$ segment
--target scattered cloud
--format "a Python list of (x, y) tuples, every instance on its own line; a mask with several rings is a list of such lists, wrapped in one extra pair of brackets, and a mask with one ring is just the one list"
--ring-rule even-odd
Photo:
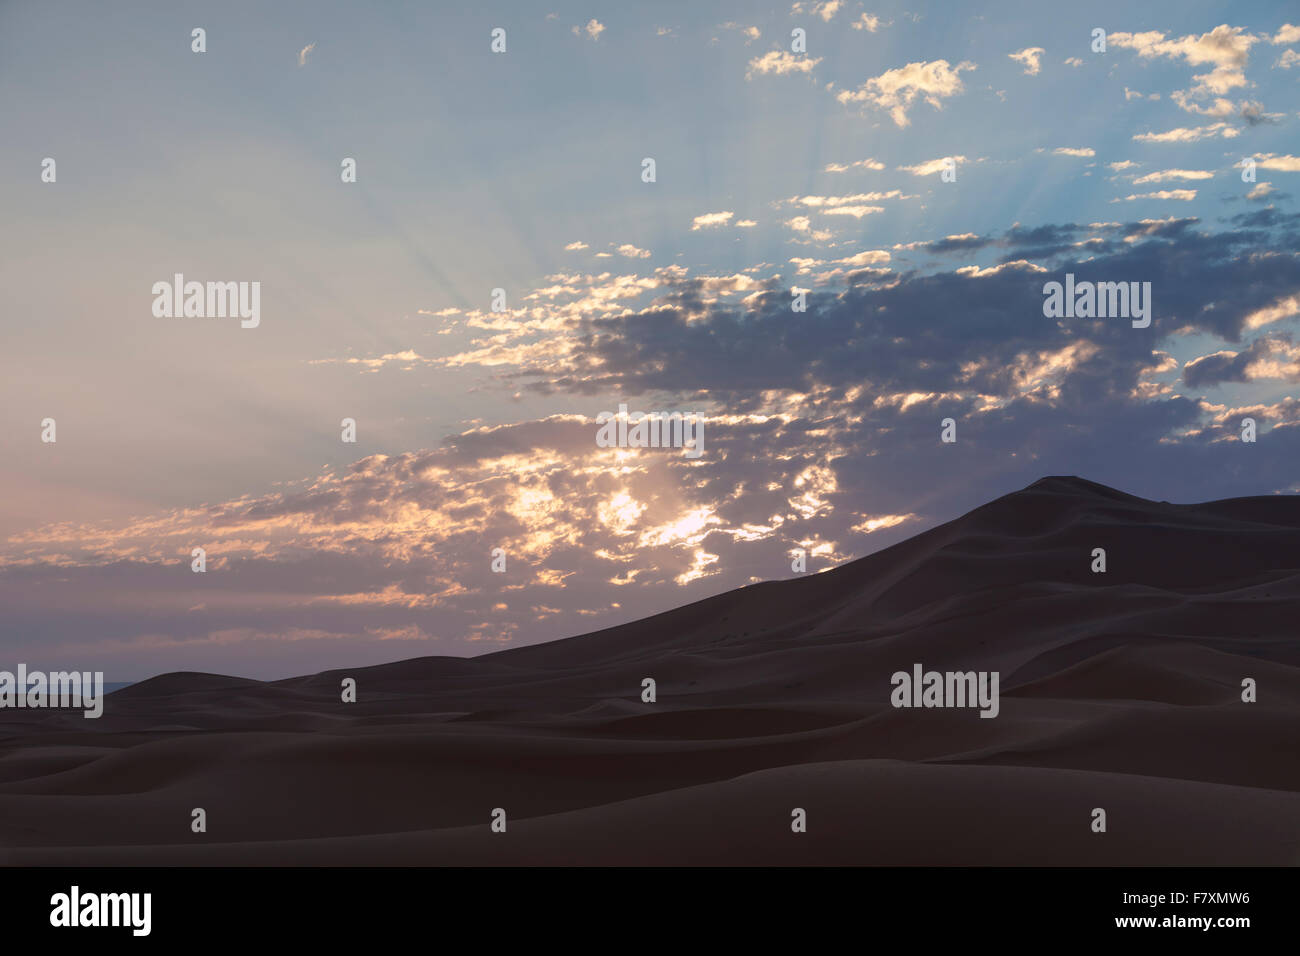
[(1164, 190), (1140, 194), (1132, 194), (1124, 197), (1123, 201), (1130, 201), (1148, 199), (1188, 201), (1195, 199), (1198, 191), (1186, 189), (1178, 189), (1174, 190)]
[(907, 114), (916, 99), (920, 98), (937, 110), (942, 109), (942, 100), (962, 93), (964, 89), (960, 73), (977, 69), (974, 63), (963, 61), (954, 67), (945, 59), (928, 62), (914, 62), (900, 68), (889, 70), (869, 80), (857, 90), (842, 90), (836, 94), (837, 101), (846, 104), (868, 104), (887, 111), (897, 126), (901, 128), (911, 124)]
[(834, 207), (823, 210), (824, 215), (840, 215), (851, 216), (855, 218), (861, 218), (867, 215), (884, 212), (884, 208), (879, 206), (851, 205)]
[(717, 212), (704, 214), (694, 217), (691, 228), (693, 232), (702, 229), (725, 225), (733, 218), (734, 213), (731, 211), (721, 211)]
[(1250, 313), (1244, 318), (1243, 325), (1246, 330), (1255, 330), (1295, 316), (1300, 315), (1300, 295), (1288, 295), (1280, 297), (1275, 301), (1256, 311)]
[(585, 26), (576, 26), (572, 27), (572, 33), (576, 36), (581, 37), (584, 33), (594, 41), (597, 41), (599, 37), (606, 29), (604, 25), (594, 18), (591, 18)]
[(795, 73), (808, 73), (821, 62), (821, 58), (814, 58), (803, 55), (796, 55), (783, 50), (775, 50), (750, 60), (746, 76), (747, 80), (756, 75), (785, 75)]
[(840, 163), (830, 163), (825, 166), (823, 171), (830, 173), (840, 173), (855, 169), (869, 169), (875, 171), (879, 171), (885, 169), (885, 164), (872, 158), (865, 159), (842, 164)]
[(719, 29), (738, 31), (745, 37), (746, 46), (760, 38), (761, 32), (759, 28), (755, 26), (748, 26), (732, 21), (719, 25)]
[(1126, 101), (1146, 99), (1152, 101), (1157, 101), (1161, 99), (1161, 95), (1158, 93), (1145, 94), (1139, 91), (1130, 89), (1126, 86), (1123, 90)]
[(1278, 32), (1269, 41), (1274, 45), (1285, 45), (1300, 42), (1300, 26), (1294, 25), (1288, 23), (1282, 26)]
[(1258, 166), (1269, 170), (1289, 172), (1300, 172), (1300, 157), (1294, 156), (1270, 153), (1263, 153), (1258, 158)]
[(826, 23), (834, 18), (843, 6), (842, 0), (808, 0), (808, 2), (795, 2), (791, 8), (791, 15), (806, 13), (819, 17)]
[(1221, 24), (1208, 33), (1171, 38), (1158, 31), (1135, 33), (1119, 32), (1108, 34), (1108, 43), (1115, 47), (1132, 49), (1143, 59), (1165, 58), (1183, 61), (1191, 67), (1209, 67), (1209, 71), (1194, 74), (1190, 88), (1173, 91), (1171, 97), (1180, 108), (1193, 114), (1216, 118), (1224, 118), (1236, 115), (1251, 125), (1272, 120), (1259, 103), (1244, 100), (1234, 103), (1229, 97), (1234, 90), (1243, 90), (1251, 85), (1245, 75), (1251, 47), (1269, 38), (1248, 32), (1243, 28)]
[(899, 189), (880, 191), (834, 196), (810, 195), (794, 196), (784, 200), (784, 204), (791, 205), (799, 205), (810, 208), (819, 208), (834, 207), (893, 199), (907, 199), (916, 197), (903, 194)]
[(1218, 137), (1228, 139), (1237, 137), (1241, 131), (1224, 122), (1219, 122), (1208, 126), (1189, 128), (1175, 128), (1162, 133), (1150, 133), (1137, 134), (1132, 137), (1135, 142), (1169, 143), (1195, 142), (1204, 139)]
[(948, 160), (952, 160), (958, 166), (968, 161), (962, 154), (950, 157), (941, 157), (910, 166), (905, 165), (897, 167), (900, 171), (905, 171), (917, 176), (933, 175), (940, 173), (946, 168)]
[(854, 30), (863, 31), (874, 33), (878, 31), (881, 26), (889, 26), (890, 22), (882, 22), (879, 16), (863, 13), (851, 23)]
[(1213, 172), (1202, 170), (1169, 169), (1151, 172), (1133, 179), (1134, 185), (1163, 182), (1171, 180), (1182, 180), (1187, 181), (1204, 180), (1213, 178)]
[(1251, 46), (1260, 39), (1241, 28), (1222, 24), (1208, 33), (1168, 39), (1164, 33), (1153, 31), (1138, 33), (1114, 32), (1106, 34), (1108, 46), (1133, 49), (1141, 58), (1150, 59), (1161, 57), (1184, 60), (1190, 67), (1210, 66), (1209, 72), (1193, 75), (1193, 85), (1186, 93), (1193, 98), (1214, 95), (1222, 96), (1232, 90), (1247, 85), (1244, 71)]
[(1024, 67), (1024, 74), (1029, 75), (1038, 75), (1041, 67), (1041, 58), (1045, 52), (1044, 48), (1038, 47), (1030, 47), (1019, 51), (1008, 54), (1008, 57), (1021, 63)]
[(1229, 382), (1247, 383), (1272, 380), (1291, 382), (1300, 381), (1300, 346), (1292, 344), (1289, 334), (1258, 337), (1246, 350), (1222, 350), (1196, 358), (1186, 363), (1183, 369), (1183, 382), (1191, 388), (1207, 388)]
[(810, 216), (797, 216), (785, 221), (785, 225), (795, 232), (807, 235), (811, 240), (820, 242), (829, 240), (834, 237), (832, 232), (825, 230), (816, 230), (812, 228)]

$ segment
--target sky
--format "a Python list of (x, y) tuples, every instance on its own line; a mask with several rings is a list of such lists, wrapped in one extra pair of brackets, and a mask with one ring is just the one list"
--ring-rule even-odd
[[(1289, 3), (983, 3), (972, 13), (949, 3), (262, 3), (51, 4), (0, 1), (0, 324), (0, 667), (103, 670), (110, 681), (195, 669), (266, 679), (435, 654), (464, 656), (597, 630), (760, 581), (818, 572), (891, 545), (1048, 474), (1075, 474), (1153, 499), (1183, 502), (1300, 491), (1300, 344), (1294, 338), (1300, 313), (1300, 17)], [(1044, 283), (1078, 281), (1150, 283), (1151, 323), (1044, 315)], [(619, 407), (701, 415), (704, 449), (600, 447), (596, 418)], [(154, 284), (185, 280), (260, 283), (260, 319), (156, 315)], [(1245, 417), (1257, 421), (1257, 441), (1240, 441)]]

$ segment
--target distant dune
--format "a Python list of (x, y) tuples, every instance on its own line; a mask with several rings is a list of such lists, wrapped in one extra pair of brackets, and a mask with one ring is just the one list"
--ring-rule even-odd
[[(98, 721), (58, 711), (0, 710), (0, 862), (11, 864), (608, 864), (1295, 865), (1300, 852), (1300, 497), (1272, 496), (1183, 505), (1146, 501), (1076, 477), (1045, 479), (895, 546), (825, 573), (750, 586), (618, 628), (474, 658), (426, 658), (267, 683), (206, 674), (171, 673), (115, 691)], [(972, 709), (891, 707), (891, 673), (925, 669), (1000, 673), (1000, 710), (993, 720)], [(340, 681), (357, 681), (358, 703), (340, 702)], [(207, 834), (189, 830), (194, 807), (207, 811)], [(806, 810), (807, 833), (791, 832), (792, 809)], [(657, 702), (641, 702), (642, 679), (656, 680)], [(1093, 548), (1106, 549), (1106, 573), (1091, 572)], [(1257, 682), (1258, 702), (1242, 702), (1244, 678)], [(488, 826), (497, 807), (508, 814), (505, 834)], [(1106, 833), (1092, 832), (1093, 808), (1106, 810)]]

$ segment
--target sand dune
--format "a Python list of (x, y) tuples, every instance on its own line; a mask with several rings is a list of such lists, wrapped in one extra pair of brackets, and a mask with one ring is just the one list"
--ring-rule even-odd
[[(1300, 864), (1300, 498), (1276, 496), (1188, 505), (1146, 501), (1078, 478), (1049, 478), (891, 548), (822, 574), (749, 587), (617, 628), (471, 659), (427, 658), (272, 682), (175, 672), (115, 692), (97, 722), (54, 711), (0, 711), (0, 862), (15, 864), (1026, 864)], [(975, 709), (894, 708), (889, 675), (919, 663), (938, 671), (998, 671), (1000, 713), (984, 720)], [(357, 679), (358, 703), (338, 699), (343, 677)], [(207, 810), (208, 833), (189, 831), (193, 807)], [(1107, 573), (1089, 570), (1095, 547), (1107, 549)], [(504, 835), (488, 828), (495, 807), (509, 814)], [(641, 680), (657, 681), (657, 702), (641, 703)], [(790, 831), (795, 807), (807, 811), (807, 833)], [(1105, 834), (1089, 827), (1096, 807), (1107, 810)], [(1240, 699), (1247, 676), (1258, 684), (1258, 702)]]

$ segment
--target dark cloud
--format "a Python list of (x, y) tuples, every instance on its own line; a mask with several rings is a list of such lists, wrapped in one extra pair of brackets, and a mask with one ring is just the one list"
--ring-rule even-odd
[(1080, 224), (1068, 223), (1064, 224), (1048, 224), (1035, 227), (1026, 227), (1016, 224), (1005, 232), (1001, 239), (1002, 244), (1015, 247), (1058, 246), (1071, 242), (1088, 232), (1088, 227)]
[[(789, 291), (774, 289), (755, 296), (746, 307), (704, 303), (689, 312), (661, 304), (637, 313), (582, 321), (574, 354), (532, 374), (540, 388), (588, 393), (607, 391), (706, 394), (733, 407), (752, 408), (761, 393), (775, 388), (800, 392), (859, 385), (880, 393), (967, 390), (1008, 397), (1019, 391), (1018, 379), (1034, 358), (1084, 340), (1102, 350), (1113, 394), (1127, 394), (1163, 338), (1189, 328), (1238, 342), (1247, 316), (1300, 289), (1300, 258), (1275, 251), (1268, 232), (1279, 220), (1253, 216), (1242, 219), (1246, 228), (1212, 234), (1199, 229), (1195, 219), (1158, 220), (1107, 227), (1113, 237), (1103, 250), (1078, 251), (1046, 272), (1014, 262), (983, 272), (902, 273), (895, 282), (808, 293), (808, 312), (791, 312)], [(1043, 283), (1062, 279), (1070, 271), (1080, 281), (1151, 283), (1154, 317), (1150, 330), (1134, 329), (1123, 319), (1057, 321), (1043, 317)], [(1081, 225), (1009, 230), (1007, 242), (1039, 243), (1084, 233)]]
[(1245, 383), (1253, 380), (1249, 374), (1250, 366), (1270, 357), (1282, 347), (1290, 346), (1291, 336), (1284, 334), (1258, 338), (1246, 349), (1239, 351), (1225, 350), (1197, 358), (1187, 363), (1183, 372), (1183, 381), (1190, 388), (1207, 388), (1227, 382)]
[(965, 235), (961, 236), (951, 236), (938, 240), (923, 244), (922, 248), (931, 253), (962, 252), (975, 251), (986, 247), (996, 242), (993, 238), (974, 235)]

